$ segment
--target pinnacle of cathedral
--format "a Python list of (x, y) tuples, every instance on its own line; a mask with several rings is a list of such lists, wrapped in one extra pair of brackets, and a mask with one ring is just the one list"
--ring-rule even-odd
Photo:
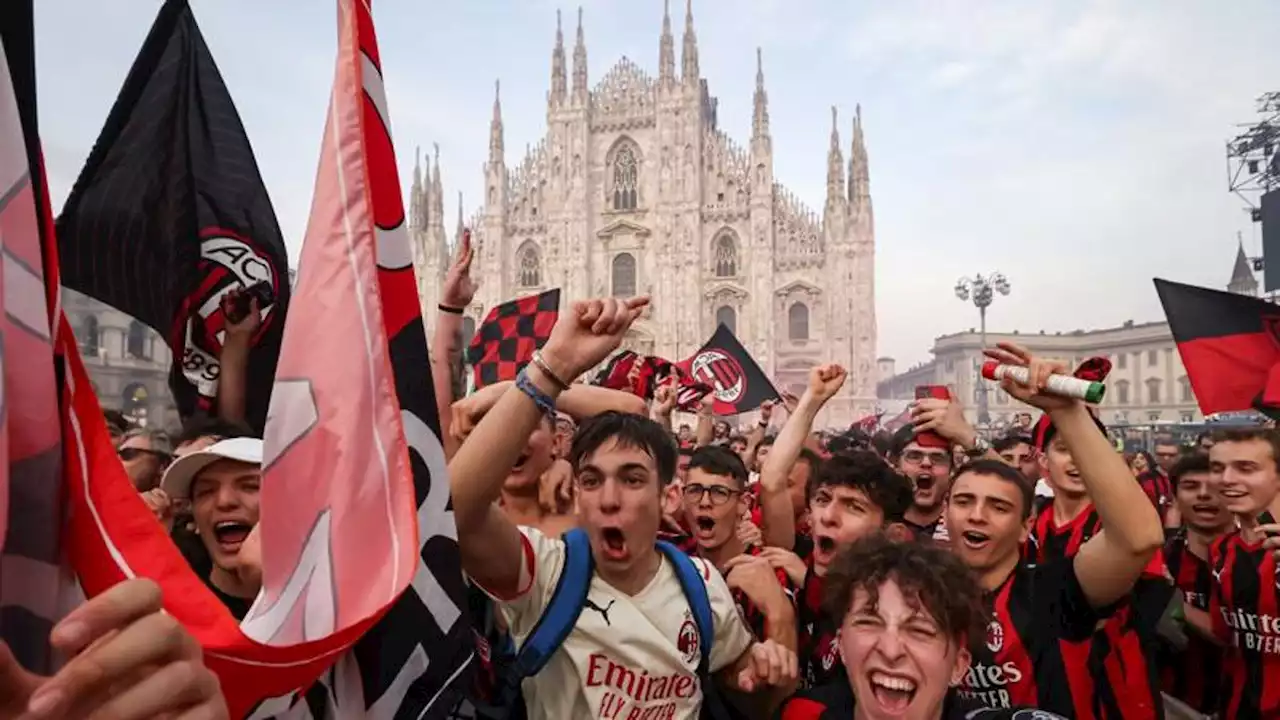
[(422, 213), (422, 188), (423, 190), (421, 171), (421, 146), (415, 146), (415, 162), (412, 185), (409, 195), (409, 207), (408, 220), (410, 227), (422, 227), (419, 223)]
[(556, 39), (552, 57), (551, 103), (557, 105), (563, 104), (566, 98), (566, 66), (561, 17), (561, 12), (557, 8), (556, 17)]
[(827, 186), (828, 184), (827, 203), (829, 209), (839, 202), (845, 200), (845, 184), (843, 155), (841, 150), (838, 129), (838, 112), (836, 106), (831, 106), (832, 124), (828, 163)]
[(664, 0), (664, 11), (660, 44), (659, 71), (659, 82), (661, 87), (669, 87), (674, 84), (675, 74), (674, 40), (672, 35), (669, 11), (669, 0)]
[(458, 195), (457, 222), (455, 233), (455, 247), (461, 247), (462, 237), (465, 229), (464, 220), (464, 215), (463, 192), (459, 190)]
[(687, 0), (686, 11), (686, 24), (683, 39), (682, 68), (683, 79), (686, 84), (697, 85), (700, 81), (700, 74), (696, 36), (694, 28), (692, 5), (692, 0)]
[(768, 97), (765, 89), (762, 56), (762, 49), (757, 46), (757, 62), (756, 85), (753, 103), (753, 139), (762, 139), (769, 135)]
[(1252, 267), (1244, 251), (1242, 240), (1238, 240), (1238, 248), (1230, 281), (1227, 287), (1229, 292), (1247, 295), (1256, 295), (1258, 284), (1253, 272)]
[(443, 186), (442, 171), (439, 156), (439, 146), (437, 142), (434, 146), (434, 163), (435, 167), (431, 189), (429, 214), (428, 218), (433, 225), (441, 225), (443, 221)]
[(583, 9), (579, 5), (578, 12), (578, 21), (575, 48), (573, 58), (573, 93), (575, 101), (585, 104), (588, 92), (587, 83), (587, 55), (583, 23)]
[(494, 163), (501, 163), (504, 155), (503, 126), (500, 98), (500, 80), (495, 80), (495, 95), (493, 107), (493, 116), (491, 121), (489, 151), (489, 162)]
[(851, 202), (857, 202), (861, 199), (869, 198), (869, 166), (862, 121), (861, 107), (859, 103), (856, 108), (853, 126), (853, 134), (849, 164), (849, 198)]

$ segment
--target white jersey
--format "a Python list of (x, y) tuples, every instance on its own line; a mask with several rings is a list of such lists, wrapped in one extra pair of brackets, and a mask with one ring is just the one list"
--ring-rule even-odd
[[(626, 595), (595, 575), (590, 584), (586, 604), (571, 632), (540, 673), (522, 682), (529, 720), (570, 720), (643, 718), (657, 720), (697, 720), (703, 697), (697, 674), (701, 653), (697, 627), (675, 571), (662, 555), (659, 569), (647, 586), (635, 595)], [(534, 528), (521, 527), (524, 555), (519, 593), (513, 598), (500, 598), (492, 594), (518, 648), (525, 642), (549, 602), (564, 566), (565, 546), (562, 540), (549, 538)], [(707, 585), (715, 632), (708, 669), (713, 673), (735, 662), (753, 642), (721, 574), (702, 559), (692, 559)]]

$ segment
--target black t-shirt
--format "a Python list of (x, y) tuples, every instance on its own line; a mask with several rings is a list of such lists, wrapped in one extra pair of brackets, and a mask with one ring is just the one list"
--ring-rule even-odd
[[(851, 687), (845, 678), (798, 694), (785, 701), (775, 716), (775, 720), (845, 720), (852, 718), (856, 704)], [(947, 696), (941, 715), (942, 720), (1063, 720), (1060, 715), (1028, 708), (986, 708), (965, 699), (952, 690)]]
[(212, 583), (209, 574), (201, 576), (206, 585), (213, 593), (228, 609), (233, 616), (238, 620), (243, 620), (252, 606), (254, 598), (242, 598), (229, 595), (218, 588)]

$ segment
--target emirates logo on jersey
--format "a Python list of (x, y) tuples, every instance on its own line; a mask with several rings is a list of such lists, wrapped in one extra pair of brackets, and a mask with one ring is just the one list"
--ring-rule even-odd
[(1003, 648), (1004, 632), (1002, 625), (997, 621), (993, 620), (988, 626), (986, 642), (987, 648), (992, 652), (998, 652)]
[(839, 651), (838, 643), (836, 639), (832, 638), (829, 643), (825, 652), (822, 657), (822, 665), (824, 672), (829, 671), (834, 667)]
[(691, 617), (687, 616), (680, 628), (677, 639), (677, 647), (685, 662), (689, 664), (696, 664), (699, 651), (700, 639), (696, 625)]

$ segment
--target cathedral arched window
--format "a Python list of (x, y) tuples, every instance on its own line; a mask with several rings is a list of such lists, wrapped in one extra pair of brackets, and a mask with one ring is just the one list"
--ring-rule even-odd
[(718, 307), (715, 318), (716, 318), (717, 326), (723, 324), (732, 333), (736, 334), (736, 310), (731, 306), (727, 306)]
[(612, 180), (613, 192), (612, 205), (614, 210), (635, 210), (638, 204), (639, 165), (635, 149), (630, 143), (620, 145), (614, 157), (612, 171), (613, 175)]
[(518, 272), (519, 286), (523, 288), (533, 288), (541, 286), (541, 266), (539, 253), (536, 246), (530, 241), (524, 244), (518, 255)]
[(720, 235), (715, 241), (713, 258), (714, 264), (714, 272), (716, 277), (734, 277), (738, 274), (737, 269), (738, 260), (737, 247), (732, 234), (727, 232)]
[(137, 320), (133, 320), (129, 325), (126, 338), (126, 355), (133, 358), (144, 359), (148, 357), (147, 350), (147, 335), (145, 326)]
[(96, 357), (99, 351), (100, 343), (100, 334), (99, 323), (96, 316), (90, 314), (86, 316), (83, 324), (81, 342), (84, 354)]
[(611, 271), (612, 287), (612, 296), (624, 298), (635, 296), (636, 292), (636, 261), (634, 256), (628, 253), (620, 253), (613, 258)]
[(788, 308), (788, 336), (791, 341), (801, 341), (809, 339), (809, 309), (803, 302), (795, 302)]

